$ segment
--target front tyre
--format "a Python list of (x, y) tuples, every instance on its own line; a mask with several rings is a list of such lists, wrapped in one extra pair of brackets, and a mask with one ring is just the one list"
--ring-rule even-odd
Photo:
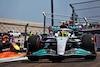
[(39, 61), (39, 59), (35, 57), (29, 56), (28, 55), (28, 59), (31, 61)]
[(54, 63), (59, 63), (63, 60), (65, 59), (61, 58), (50, 58), (49, 60), (53, 62)]
[(87, 59), (96, 59), (96, 55), (95, 44), (93, 43), (92, 36), (91, 34), (85, 34), (82, 38), (82, 43), (83, 41), (82, 47), (83, 49), (91, 52), (93, 54), (85, 57), (83, 58)]
[[(30, 36), (28, 40), (27, 47), (27, 55), (29, 55), (33, 53), (34, 52), (38, 51), (40, 48), (40, 41), (38, 36), (32, 35), (34, 36)], [(39, 59), (35, 57), (31, 56), (28, 56), (28, 59), (31, 61), (38, 61)]]
[(37, 41), (39, 41), (39, 37), (38, 37), (34, 35), (29, 37), (27, 46), (28, 54), (29, 52), (32, 53), (38, 51), (40, 47), (40, 42)]
[(86, 60), (89, 59), (96, 59), (96, 56), (88, 56), (84, 57)]
[(2, 51), (2, 46), (3, 46), (2, 42), (0, 42), (0, 54)]

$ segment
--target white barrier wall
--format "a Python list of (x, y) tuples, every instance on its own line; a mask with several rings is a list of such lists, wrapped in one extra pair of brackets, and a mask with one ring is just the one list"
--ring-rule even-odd
[[(14, 25), (8, 24), (0, 24), (0, 33), (4, 33), (5, 32), (6, 33), (10, 30), (16, 30), (17, 32), (24, 33), (25, 31), (25, 26)], [(38, 34), (42, 34), (44, 29), (42, 28), (44, 27), (32, 27), (28, 26), (27, 29), (27, 33), (30, 33), (30, 31), (34, 34), (36, 34), (37, 31)], [(46, 33), (50, 32), (49, 31), (47, 27), (46, 29)]]

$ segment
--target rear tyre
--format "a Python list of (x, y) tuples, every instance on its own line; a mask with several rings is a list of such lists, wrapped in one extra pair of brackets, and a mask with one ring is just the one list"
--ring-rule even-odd
[(95, 55), (92, 55), (84, 57), (86, 59), (95, 59), (96, 57), (95, 45), (92, 40), (92, 35), (90, 34), (86, 34), (82, 37), (82, 41), (83, 43), (82, 48), (86, 50), (91, 52), (93, 54)]
[(24, 41), (24, 48), (27, 48), (27, 45), (28, 41)]

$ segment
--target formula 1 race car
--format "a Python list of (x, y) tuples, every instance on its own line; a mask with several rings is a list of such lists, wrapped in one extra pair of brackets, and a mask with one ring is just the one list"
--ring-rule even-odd
[(13, 37), (9, 37), (8, 35), (3, 35), (0, 40), (0, 52), (10, 51), (15, 52), (23, 52), (24, 50), (23, 49), (19, 47), (20, 43), (16, 43), (13, 41)]
[[(75, 27), (74, 25), (74, 29), (64, 28), (60, 26), (59, 28), (59, 26), (57, 27), (52, 26), (50, 27), (49, 28), (50, 31), (49, 34), (44, 34), (36, 36), (34, 35), (29, 37), (27, 45), (27, 56), (30, 61), (38, 61), (40, 59), (48, 59), (53, 62), (60, 62), (65, 59), (69, 57), (76, 57), (76, 58), (80, 57), (84, 57), (86, 59), (95, 59), (97, 54), (96, 55), (95, 44), (93, 41), (93, 39), (92, 34), (84, 34), (80, 36), (75, 36), (75, 30), (74, 32)], [(73, 26), (70, 26), (70, 28), (73, 28)]]

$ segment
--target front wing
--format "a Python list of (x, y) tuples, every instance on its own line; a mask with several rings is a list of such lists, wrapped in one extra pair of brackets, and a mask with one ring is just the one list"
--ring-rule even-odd
[(92, 56), (90, 55), (95, 55), (97, 54), (93, 54), (89, 51), (83, 50), (85, 49), (78, 48), (75, 48), (71, 49), (67, 51), (66, 50), (64, 55), (57, 55), (57, 52), (55, 50), (49, 49), (42, 49), (36, 52), (34, 52), (31, 54), (26, 56), (30, 56), (43, 58), (58, 57), (65, 57), (63, 58), (72, 57), (78, 57), (76, 58), (81, 57), (90, 56), (88, 55)]

